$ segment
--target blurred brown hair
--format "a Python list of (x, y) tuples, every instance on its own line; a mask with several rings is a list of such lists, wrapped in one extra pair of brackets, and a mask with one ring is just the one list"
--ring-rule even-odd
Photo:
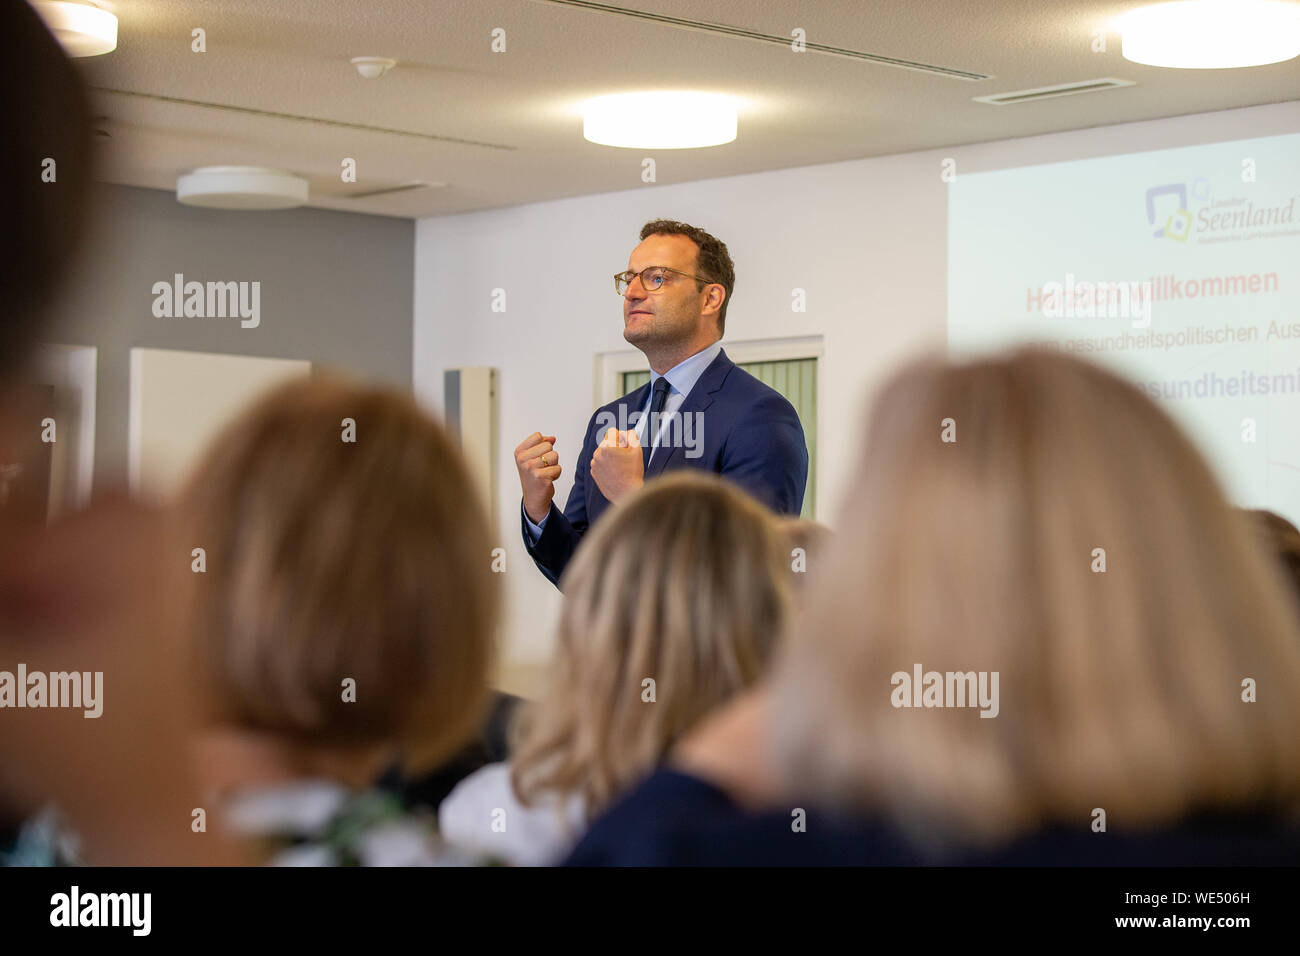
[[(0, 35), (5, 38), (5, 55), (0, 58), (0, 201), (0, 220), (3, 224), (0, 277), (0, 381), (16, 371), (36, 339), (83, 237), (88, 211), (93, 156), (88, 99), (81, 78), (40, 18), (26, 2), (11, 0), (0, 5)], [(55, 161), (56, 181), (42, 181), (43, 163), (47, 158)]]
[[(273, 734), (304, 745), (345, 747), (401, 743), (412, 766), (430, 765), (462, 743), (475, 725), (486, 689), (498, 601), (487, 521), (459, 451), (443, 430), (401, 393), (316, 379), (281, 386), (247, 411), (216, 438), (181, 499), (195, 546), (206, 548), (206, 573), (196, 575), (199, 594), (196, 621), (201, 675), (211, 692), (213, 716), (218, 723)], [(342, 702), (342, 681), (355, 679), (355, 702)], [(355, 421), (355, 442), (342, 441), (344, 418)]]
[[(736, 486), (712, 474), (682, 470), (657, 478), (611, 510), (589, 533), (564, 575), (564, 599), (549, 682), (541, 701), (523, 712), (511, 779), (524, 802), (544, 792), (580, 795), (592, 816), (653, 769), (674, 742), (706, 714), (762, 675), (786, 620), (789, 606), (788, 563), (771, 513)], [(655, 702), (643, 701), (643, 679), (655, 679)]]
[[(1226, 501), (1207, 465), (1167, 415), (1138, 390), (1103, 370), (1068, 357), (1024, 349), (1003, 357), (956, 366), (929, 362), (910, 366), (888, 382), (873, 410), (853, 493), (827, 560), (835, 572), (816, 580), (781, 665), (774, 728), (786, 780), (828, 803), (974, 839), (1004, 838), (1052, 823), (1086, 827), (1094, 807), (1104, 807), (1113, 827), (1169, 826), (1192, 810), (1292, 805), (1300, 794), (1300, 638), (1292, 609), (1251, 532)], [(894, 709), (891, 676), (919, 664), (926, 670), (1000, 673), (1000, 715), (990, 720), (969, 708)], [(1242, 702), (1242, 680), (1260, 681), (1258, 702)], [(955, 419), (956, 442), (941, 441), (943, 421)], [(1098, 548), (1105, 549), (1106, 571), (1094, 572)]]
[(1269, 554), (1275, 556), (1286, 576), (1287, 585), (1292, 591), (1297, 602), (1300, 603), (1300, 530), (1286, 518), (1274, 512), (1260, 509), (1246, 512), (1261, 534), (1261, 539)]

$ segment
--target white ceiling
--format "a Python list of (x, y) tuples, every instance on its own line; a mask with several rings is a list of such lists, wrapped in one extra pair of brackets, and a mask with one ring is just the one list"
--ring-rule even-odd
[[(1300, 61), (1244, 70), (1186, 71), (1141, 67), (1120, 57), (1118, 36), (1109, 31), (1106, 53), (1092, 52), (1093, 34), (1139, 3), (1122, 0), (609, 0), (608, 6), (724, 25), (783, 38), (802, 27), (810, 43), (992, 75), (988, 80), (970, 81), (824, 53), (541, 0), (104, 0), (120, 19), (118, 50), (81, 61), (103, 119), (106, 178), (113, 182), (174, 190), (177, 174), (199, 165), (246, 164), (285, 168), (310, 179), (313, 206), (407, 217), (439, 215), (640, 186), (642, 152), (597, 146), (582, 139), (579, 103), (610, 91), (690, 87), (743, 97), (739, 138), (724, 147), (653, 154), (662, 184), (1282, 101), (1300, 97)], [(971, 97), (1101, 77), (1135, 80), (1133, 87), (1007, 106), (979, 105)], [(363, 81), (347, 60), (360, 54), (392, 57), (400, 64), (381, 80)], [(445, 182), (444, 188), (361, 199), (345, 195), (413, 180)], [(344, 156), (357, 160), (358, 184), (344, 185), (339, 175)], [(205, 29), (207, 52), (191, 53), (191, 30)], [(506, 30), (506, 53), (491, 52), (491, 30)]]

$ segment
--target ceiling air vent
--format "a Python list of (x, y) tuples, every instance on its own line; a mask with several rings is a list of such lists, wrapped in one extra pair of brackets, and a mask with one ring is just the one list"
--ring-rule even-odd
[[(793, 38), (789, 35), (770, 34), (742, 27), (640, 10), (592, 0), (537, 0), (535, 1), (584, 11), (621, 16), (670, 27), (766, 43), (789, 48)], [(990, 74), (946, 66), (926, 63), (806, 40), (803, 45), (807, 52), (850, 58), (881, 65), (923, 72), (966, 81), (983, 81), (991, 78)]]
[(362, 199), (391, 194), (444, 187), (446, 184), (442, 182), (412, 181), (409, 182), (342, 194), (336, 194), (339, 198), (352, 199)]
[(1096, 92), (1104, 90), (1136, 85), (1133, 81), (1111, 78), (1101, 78), (1051, 86), (976, 97), (972, 98), (977, 102), (995, 105), (1006, 105), (1062, 96)]

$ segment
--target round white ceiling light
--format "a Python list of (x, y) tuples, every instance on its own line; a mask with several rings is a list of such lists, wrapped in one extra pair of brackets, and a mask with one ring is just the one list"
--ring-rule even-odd
[(266, 210), (291, 208), (305, 204), (308, 198), (308, 181), (281, 170), (246, 166), (210, 166), (196, 169), (180, 176), (177, 183), (177, 200), (183, 204), (209, 208), (235, 210)]
[(1177, 0), (1137, 9), (1120, 17), (1117, 24), (1122, 40), (1122, 54), (1128, 60), (1145, 65), (1189, 69), (1220, 69), (1256, 66), (1285, 61), (1300, 55), (1300, 4), (1275, 0)]
[(614, 94), (600, 97), (585, 103), (583, 134), (588, 141), (607, 146), (643, 149), (681, 149), (711, 147), (735, 141), (737, 134), (737, 106), (732, 98), (718, 94), (683, 91), (663, 91)]
[(362, 77), (366, 79), (374, 79), (380, 77), (397, 65), (397, 61), (390, 58), (371, 56), (361, 56), (350, 59), (351, 63)]
[(85, 57), (106, 54), (117, 47), (118, 19), (113, 13), (90, 4), (68, 0), (35, 0), (34, 7), (70, 57)]

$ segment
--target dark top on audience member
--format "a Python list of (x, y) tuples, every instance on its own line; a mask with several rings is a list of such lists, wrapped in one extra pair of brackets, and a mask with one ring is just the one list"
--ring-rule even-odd
[(1046, 829), (994, 849), (953, 848), (929, 849), (907, 837), (900, 829), (880, 822), (857, 820), (808, 808), (804, 832), (795, 832), (793, 808), (751, 814), (736, 805), (722, 790), (698, 778), (662, 768), (595, 822), (564, 865), (573, 866), (1242, 866), (1300, 865), (1300, 826), (1269, 816), (1203, 816), (1186, 819), (1177, 829), (1129, 833), (1112, 824), (1105, 833), (1092, 832), (1090, 817), (1081, 819), (1077, 826)]

